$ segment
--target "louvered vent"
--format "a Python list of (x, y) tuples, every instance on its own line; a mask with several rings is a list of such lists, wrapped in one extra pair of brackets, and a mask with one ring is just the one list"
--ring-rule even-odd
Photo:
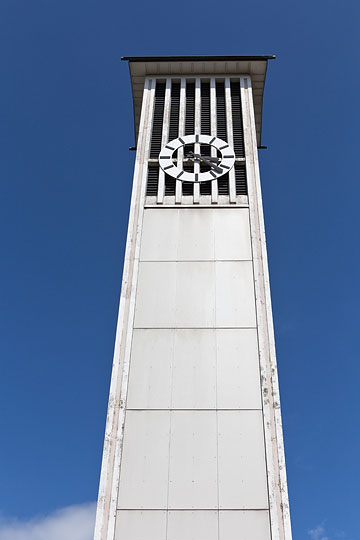
[[(159, 196), (159, 202), (164, 194), (167, 197), (175, 196), (177, 183), (175, 178), (165, 173), (164, 192), (158, 194), (160, 170), (158, 160), (161, 149), (163, 134), (165, 95), (166, 82), (156, 81), (154, 108), (147, 181), (146, 196)], [(241, 100), (240, 80), (232, 80), (230, 85), (233, 143), (235, 154), (237, 159), (234, 167), (235, 177), (235, 189), (236, 195), (247, 195), (247, 183), (245, 161), (244, 139)], [(228, 114), (224, 79), (215, 80), (214, 104), (216, 111), (216, 136), (228, 142), (227, 127)], [(198, 111), (200, 123), (200, 132), (205, 135), (211, 135), (211, 85), (207, 78), (200, 80), (200, 111)], [(181, 83), (175, 78), (171, 84), (170, 98), (169, 123), (168, 141), (179, 138), (179, 127)], [(191, 135), (195, 133), (195, 82), (193, 77), (185, 82), (185, 115), (182, 134)], [(194, 144), (185, 145), (183, 153), (174, 152), (173, 158), (176, 165), (178, 156), (183, 161), (177, 164), (188, 172), (194, 172), (194, 163), (189, 157), (190, 153), (195, 151)], [(219, 196), (229, 196), (230, 188), (229, 172), (216, 180)], [(194, 195), (194, 183), (185, 181), (180, 183), (182, 195), (190, 197)], [(212, 196), (212, 181), (199, 183), (200, 195), (205, 196)], [(200, 152), (202, 156), (213, 155), (210, 145), (201, 144)], [(203, 162), (200, 165), (200, 172), (208, 171), (211, 167)], [(172, 204), (171, 200), (165, 199), (165, 204)], [(223, 197), (220, 202), (227, 201)], [(217, 157), (221, 157), (220, 151)]]
[(247, 188), (246, 169), (245, 164), (240, 164), (236, 163), (235, 166), (235, 174), (236, 190), (236, 194), (239, 195), (247, 195)]
[[(191, 152), (194, 153), (194, 144), (189, 144), (184, 146), (184, 155), (185, 157), (189, 156), (190, 151)], [(189, 172), (193, 172), (193, 164), (192, 166), (189, 164), (184, 164), (184, 170), (188, 171)]]
[(147, 196), (156, 196), (157, 194), (158, 189), (159, 173), (159, 165), (155, 163), (149, 163), (148, 168), (147, 184), (146, 193)]
[(200, 185), (200, 195), (211, 195), (211, 182), (207, 181), (209, 182), (201, 182)]
[(185, 196), (193, 196), (193, 188), (194, 186), (193, 182), (184, 182), (186, 181), (182, 182), (182, 194)]
[(224, 82), (216, 82), (216, 100), (217, 122), (217, 135), (221, 140), (227, 141), (227, 134), (226, 113), (225, 90)]
[(201, 133), (207, 135), (211, 135), (210, 118), (210, 82), (201, 82)]
[(175, 193), (176, 179), (173, 177), (167, 174), (165, 174), (165, 194), (166, 196), (170, 196), (175, 195)]
[(241, 107), (240, 82), (230, 82), (231, 90), (232, 115), (233, 127), (233, 139), (235, 154), (236, 157), (245, 157), (244, 146), (243, 128)]
[[(194, 191), (193, 188), (194, 186), (193, 182), (182, 182), (182, 194), (184, 195), (188, 195), (192, 196)], [(192, 163), (184, 163), (183, 167), (184, 171), (189, 172), (193, 172), (194, 167)]]
[(195, 128), (195, 82), (187, 82), (186, 87), (186, 105), (185, 128), (185, 135), (194, 134)]
[(154, 110), (153, 125), (151, 142), (150, 153), (150, 158), (157, 158), (159, 153), (161, 149), (162, 136), (163, 118), (164, 111), (165, 91), (165, 82), (157, 82), (155, 92), (155, 101)]
[(179, 119), (180, 97), (180, 82), (173, 82), (171, 90), (171, 98), (170, 119), (169, 132), (169, 136), (168, 140), (170, 141), (177, 138), (179, 131)]
[(218, 191), (219, 195), (229, 195), (229, 175), (228, 173), (218, 178)]

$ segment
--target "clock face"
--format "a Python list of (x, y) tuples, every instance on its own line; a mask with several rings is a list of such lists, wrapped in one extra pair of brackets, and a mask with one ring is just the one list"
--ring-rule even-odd
[[(179, 180), (189, 182), (203, 182), (213, 180), (227, 173), (234, 166), (235, 160), (235, 155), (234, 151), (228, 143), (216, 137), (208, 135), (187, 135), (173, 140), (167, 143), (162, 149), (159, 155), (159, 162), (161, 167), (164, 172)], [(177, 157), (181, 148), (183, 148), (183, 158), (178, 162)]]

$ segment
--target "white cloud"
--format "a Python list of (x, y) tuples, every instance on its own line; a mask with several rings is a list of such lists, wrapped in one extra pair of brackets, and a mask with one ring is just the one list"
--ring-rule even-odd
[(15, 519), (10, 519), (0, 518), (0, 540), (93, 540), (96, 503), (87, 503), (85, 504), (70, 506), (56, 511), (46, 516), (38, 517), (23, 521)]
[[(326, 532), (323, 524), (319, 525), (313, 529), (308, 530), (308, 535), (310, 536), (311, 540), (329, 540), (328, 535), (327, 537)], [(1, 536), (0, 539), (1, 540)]]

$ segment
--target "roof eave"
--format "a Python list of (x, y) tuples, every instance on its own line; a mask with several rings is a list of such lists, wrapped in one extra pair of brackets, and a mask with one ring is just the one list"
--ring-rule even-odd
[(241, 61), (261, 61), (274, 59), (277, 57), (274, 55), (228, 55), (224, 56), (220, 55), (211, 56), (207, 56), (201, 55), (203, 56), (147, 56), (121, 57), (121, 60), (132, 62), (168, 62), (177, 61), (175, 62), (184, 61), (232, 61), (236, 60)]
[(137, 139), (145, 78), (149, 76), (164, 77), (170, 76), (172, 77), (202, 75), (242, 75), (246, 74), (251, 76), (252, 80), (254, 108), (258, 148), (261, 144), (261, 135), (262, 113), (263, 96), (268, 59), (275, 59), (275, 55), (243, 56), (233, 56), (172, 56), (150, 57), (121, 57), (129, 62), (129, 67), (132, 87), (134, 110), (135, 138)]

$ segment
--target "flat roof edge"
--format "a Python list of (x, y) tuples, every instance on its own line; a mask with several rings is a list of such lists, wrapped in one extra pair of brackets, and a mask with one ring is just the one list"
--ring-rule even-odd
[(200, 56), (128, 56), (121, 57), (121, 60), (125, 61), (136, 62), (153, 61), (153, 62), (188, 61), (225, 61), (229, 60), (236, 61), (236, 60), (241, 61), (259, 61), (272, 60), (277, 57), (274, 55), (259, 55), (251, 56), (241, 55), (211, 56), (207, 56), (204, 55)]
[(137, 141), (138, 135), (140, 113), (142, 104), (143, 86), (146, 77), (193, 77), (196, 72), (200, 78), (204, 72), (208, 78), (209, 73), (214, 72), (214, 76), (222, 76), (240, 74), (246, 74), (256, 77), (256, 91), (253, 96), (257, 142), (259, 148), (261, 144), (263, 97), (268, 61), (275, 59), (275, 55), (227, 55), (203, 56), (150, 56), (122, 57), (121, 60), (128, 61), (133, 94), (135, 137)]

